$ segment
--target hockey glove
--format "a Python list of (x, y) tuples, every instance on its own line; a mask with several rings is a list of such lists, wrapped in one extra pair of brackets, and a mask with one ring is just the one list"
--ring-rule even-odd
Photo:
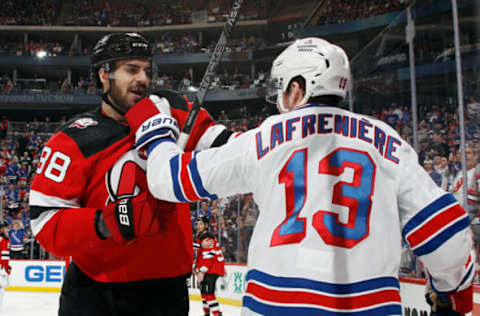
[(138, 196), (131, 198), (126, 198), (110, 204), (102, 210), (97, 210), (95, 221), (95, 225), (97, 233), (102, 240), (111, 236), (117, 243), (122, 244), (132, 243), (138, 237), (142, 237), (154, 235), (162, 231), (163, 225), (159, 216), (158, 201), (152, 195), (147, 192), (141, 192)]
[(136, 132), (136, 137), (135, 148), (141, 155), (145, 155), (145, 153), (153, 143), (157, 140), (163, 139), (167, 139), (172, 140), (176, 142), (179, 134), (179, 127), (176, 120), (170, 116), (163, 114), (157, 114), (152, 117), (148, 119), (140, 126)]
[(148, 97), (144, 98), (135, 104), (125, 115), (127, 121), (132, 132), (135, 132), (136, 143), (135, 147), (141, 156), (145, 156), (148, 146), (156, 140), (164, 138), (170, 138), (176, 141), (179, 133), (179, 127), (177, 121), (170, 116), (170, 105), (165, 98), (155, 95), (151, 95)]
[(167, 100), (156, 95), (150, 95), (142, 99), (136, 103), (133, 107), (129, 109), (125, 115), (125, 117), (132, 132), (136, 132), (141, 125), (148, 119), (152, 117), (157, 114), (161, 113), (170, 115), (170, 106)]
[(426, 300), (428, 304), (432, 306), (432, 311), (431, 316), (462, 316), (466, 313), (472, 311), (473, 307), (473, 287), (471, 286), (464, 290), (458, 292), (446, 293), (438, 293), (429, 288), (426, 294)]

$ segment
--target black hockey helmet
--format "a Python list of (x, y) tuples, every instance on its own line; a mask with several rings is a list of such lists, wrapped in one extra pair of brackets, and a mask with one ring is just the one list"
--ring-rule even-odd
[(0, 229), (6, 227), (10, 226), (9, 225), (9, 224), (6, 220), (2, 219), (0, 219)]
[(94, 76), (97, 80), (97, 86), (100, 87), (101, 83), (98, 77), (98, 69), (103, 67), (107, 73), (108, 73), (114, 70), (114, 62), (119, 60), (135, 58), (152, 60), (152, 47), (149, 41), (142, 36), (136, 33), (113, 33), (115, 34), (110, 34), (103, 37), (97, 42), (93, 49), (93, 55), (91, 59), (91, 70), (94, 74)]
[(209, 221), (208, 217), (201, 215), (197, 217), (195, 221), (196, 222), (202, 222), (207, 226), (209, 225)]

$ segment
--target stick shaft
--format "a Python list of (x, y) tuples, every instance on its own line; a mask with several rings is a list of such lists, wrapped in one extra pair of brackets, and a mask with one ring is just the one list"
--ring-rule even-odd
[(241, 5), (244, 0), (235, 0), (228, 18), (218, 41), (209, 61), (207, 68), (203, 77), (198, 91), (193, 105), (188, 114), (186, 122), (178, 140), (178, 145), (184, 150), (190, 134), (192, 130), (201, 107), (202, 106), (206, 95), (211, 84), (212, 79), (221, 60), (228, 40), (238, 17)]

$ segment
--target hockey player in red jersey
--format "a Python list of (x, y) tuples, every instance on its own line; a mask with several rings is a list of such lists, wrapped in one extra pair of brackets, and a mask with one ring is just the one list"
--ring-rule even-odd
[(0, 262), (0, 310), (2, 306), (5, 290), (8, 286), (9, 282), (9, 276), (11, 272), (11, 266), (9, 265), (10, 255), (8, 233), (8, 222), (4, 220), (0, 220), (0, 255), (1, 253)]
[(216, 239), (208, 230), (209, 221), (206, 216), (199, 216), (196, 220), (197, 235), (195, 239), (194, 246), (196, 249), (195, 270), (198, 282), (200, 283), (200, 289), (202, 300), (203, 308), (205, 315), (221, 315), (218, 302), (215, 295), (215, 286), (218, 278), (225, 275), (225, 264), (221, 248)]
[[(152, 116), (156, 118), (152, 125), (168, 125), (171, 120), (162, 121), (162, 113), (176, 118), (180, 129), (185, 122), (189, 106), (185, 98), (170, 90), (160, 90), (149, 96), (152, 68), (152, 47), (145, 38), (135, 33), (122, 33), (106, 35), (95, 44), (92, 60), (92, 69), (97, 81), (104, 91), (101, 107), (96, 110), (78, 115), (69, 121), (50, 138), (43, 149), (30, 192), (31, 226), (35, 237), (46, 250), (59, 257), (73, 257), (61, 290), (59, 316), (164, 315), (187, 315), (189, 309), (188, 292), (186, 281), (192, 271), (193, 257), (189, 204), (177, 204), (156, 200), (148, 191), (145, 173), (146, 161), (134, 150), (135, 132), (143, 121)], [(194, 128), (193, 136), (186, 145), (189, 150), (206, 148), (223, 144), (231, 134), (222, 126), (216, 125), (206, 111), (202, 110)]]

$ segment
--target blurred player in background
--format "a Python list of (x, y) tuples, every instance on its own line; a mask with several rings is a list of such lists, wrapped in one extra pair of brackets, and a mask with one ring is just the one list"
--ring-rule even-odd
[(3, 298), (5, 293), (5, 289), (9, 286), (9, 276), (11, 272), (11, 267), (9, 263), (10, 257), (9, 243), (8, 234), (8, 229), (9, 223), (5, 220), (0, 220), (0, 311), (3, 304)]
[(199, 216), (196, 220), (196, 224), (197, 234), (194, 243), (194, 249), (196, 253), (194, 267), (198, 282), (200, 283), (200, 289), (204, 313), (205, 316), (212, 315), (218, 316), (222, 314), (220, 311), (218, 302), (215, 295), (215, 287), (218, 278), (225, 275), (225, 263), (221, 248), (214, 235), (209, 232), (209, 219), (205, 216)]
[[(148, 191), (145, 174), (146, 162), (133, 148), (137, 128), (146, 118), (164, 113), (174, 117), (181, 127), (185, 121), (189, 106), (185, 98), (169, 90), (163, 90), (147, 97), (152, 75), (152, 47), (146, 39), (135, 33), (110, 34), (99, 40), (94, 49), (92, 68), (97, 81), (104, 91), (101, 107), (96, 110), (78, 115), (69, 121), (52, 136), (43, 149), (30, 192), (31, 224), (34, 235), (43, 247), (56, 256), (73, 258), (65, 277), (60, 298), (59, 316), (87, 315), (91, 316), (136, 315), (188, 315), (189, 303), (186, 279), (191, 274), (193, 261), (192, 234), (188, 204), (175, 204), (156, 200)], [(194, 128), (194, 136), (187, 145), (189, 150), (206, 148), (224, 143), (230, 135), (223, 126), (216, 125), (204, 110)], [(162, 123), (160, 117), (154, 124)]]
[(350, 76), (349, 61), (343, 49), (319, 38), (307, 38), (295, 41), (273, 61), (267, 98), (276, 105), (281, 114), (268, 117), (262, 125), (239, 136), (233, 141), (219, 148), (196, 152), (182, 152), (173, 139), (153, 140), (148, 145), (147, 179), (150, 190), (156, 197), (171, 201), (224, 197), (239, 193), (253, 192), (260, 213), (249, 245), (247, 287), (243, 302), (243, 315), (402, 315), (398, 276), (402, 237), (406, 240), (415, 255), (423, 262), (429, 274), (430, 291), (427, 296), (436, 315), (466, 313), (472, 310), (472, 282), (474, 275), (474, 261), (468, 215), (453, 196), (438, 187), (419, 164), (416, 152), (393, 128), (384, 122), (339, 108), (339, 103), (345, 98)]
[[(466, 144), (465, 148), (466, 156), (467, 182), (467, 204), (463, 206), (463, 175), (461, 170), (458, 171), (449, 190), (453, 194), (466, 210), (472, 222), (476, 217), (480, 216), (479, 210), (480, 200), (480, 165), (478, 162), (478, 155), (473, 144)], [(462, 154), (461, 150), (459, 150), (457, 156), (457, 160), (461, 163)]]

